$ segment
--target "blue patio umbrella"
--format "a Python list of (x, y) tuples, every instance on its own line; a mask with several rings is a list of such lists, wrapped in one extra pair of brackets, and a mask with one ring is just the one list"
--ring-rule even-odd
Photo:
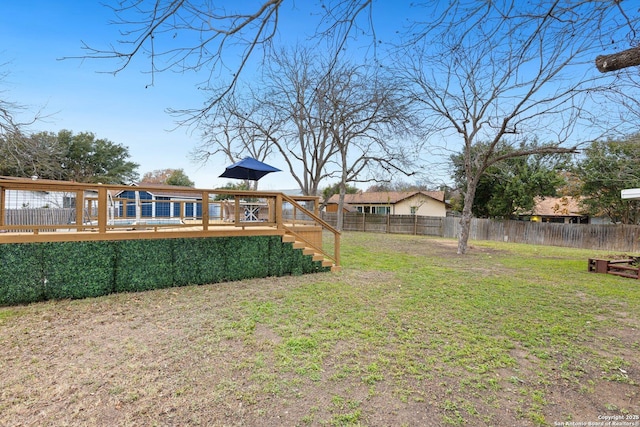
[(281, 170), (250, 157), (247, 157), (225, 168), (225, 171), (219, 177), (247, 180), (257, 181), (265, 175), (272, 172), (277, 172)]

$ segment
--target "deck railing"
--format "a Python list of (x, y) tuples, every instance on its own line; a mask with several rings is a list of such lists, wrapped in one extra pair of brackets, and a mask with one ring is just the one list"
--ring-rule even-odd
[[(295, 198), (283, 195), (283, 201), (287, 202), (293, 207), (293, 219), (290, 227), (283, 223), (283, 227), (291, 234), (295, 236), (302, 241), (313, 247), (317, 246), (295, 230), (296, 221), (296, 217), (299, 213), (304, 217), (308, 217), (307, 221), (311, 221), (315, 225), (320, 226), (326, 233), (330, 233), (333, 241), (333, 255), (329, 254), (326, 250), (322, 249), (322, 254), (333, 261), (336, 266), (340, 265), (340, 232), (321, 218), (320, 219), (318, 208), (318, 198), (311, 198), (305, 199), (301, 197), (296, 200)], [(313, 212), (298, 203), (304, 200), (308, 203), (311, 202), (313, 206)]]
[[(319, 198), (306, 196), (290, 196), (277, 192), (244, 191), (149, 185), (142, 184), (135, 186), (92, 184), (7, 177), (0, 177), (0, 243), (97, 240), (142, 239), (186, 237), (289, 234), (339, 265), (339, 233), (319, 216)], [(324, 242), (323, 235), (331, 236), (330, 242)]]

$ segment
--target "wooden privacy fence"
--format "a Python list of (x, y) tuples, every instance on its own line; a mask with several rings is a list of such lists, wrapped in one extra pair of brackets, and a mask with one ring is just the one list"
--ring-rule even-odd
[(71, 208), (61, 208), (57, 209), (43, 208), (24, 208), (22, 209), (6, 209), (4, 223), (6, 225), (42, 225), (63, 224), (67, 224), (75, 219), (75, 209)]
[[(541, 245), (558, 246), (603, 250), (631, 252), (640, 252), (640, 226), (626, 225), (576, 224), (545, 223), (522, 221), (480, 219), (474, 218), (471, 223), (470, 240), (489, 240)], [(450, 217), (430, 217), (410, 215), (382, 215), (358, 213), (344, 213), (343, 231), (353, 231), (423, 235), (457, 239), (460, 228), (460, 218)], [(323, 218), (334, 227), (337, 222), (337, 213), (324, 213)]]

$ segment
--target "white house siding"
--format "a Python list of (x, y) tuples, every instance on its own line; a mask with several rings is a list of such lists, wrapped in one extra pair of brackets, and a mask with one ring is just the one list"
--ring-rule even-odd
[(442, 202), (421, 194), (416, 194), (415, 196), (402, 200), (395, 204), (393, 207), (392, 213), (398, 215), (412, 215), (412, 207), (417, 207), (415, 214), (422, 216), (446, 217), (446, 205)]
[(64, 208), (64, 198), (71, 196), (75, 197), (75, 193), (59, 192), (29, 191), (22, 190), (6, 190), (4, 203), (5, 205), (5, 209), (22, 209), (29, 208), (33, 209), (38, 208)]

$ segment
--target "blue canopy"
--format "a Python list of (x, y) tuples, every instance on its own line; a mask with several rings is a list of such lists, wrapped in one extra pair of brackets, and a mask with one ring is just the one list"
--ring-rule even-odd
[(265, 175), (272, 172), (277, 172), (281, 170), (250, 157), (247, 157), (225, 168), (225, 171), (219, 177), (247, 180), (257, 181)]

